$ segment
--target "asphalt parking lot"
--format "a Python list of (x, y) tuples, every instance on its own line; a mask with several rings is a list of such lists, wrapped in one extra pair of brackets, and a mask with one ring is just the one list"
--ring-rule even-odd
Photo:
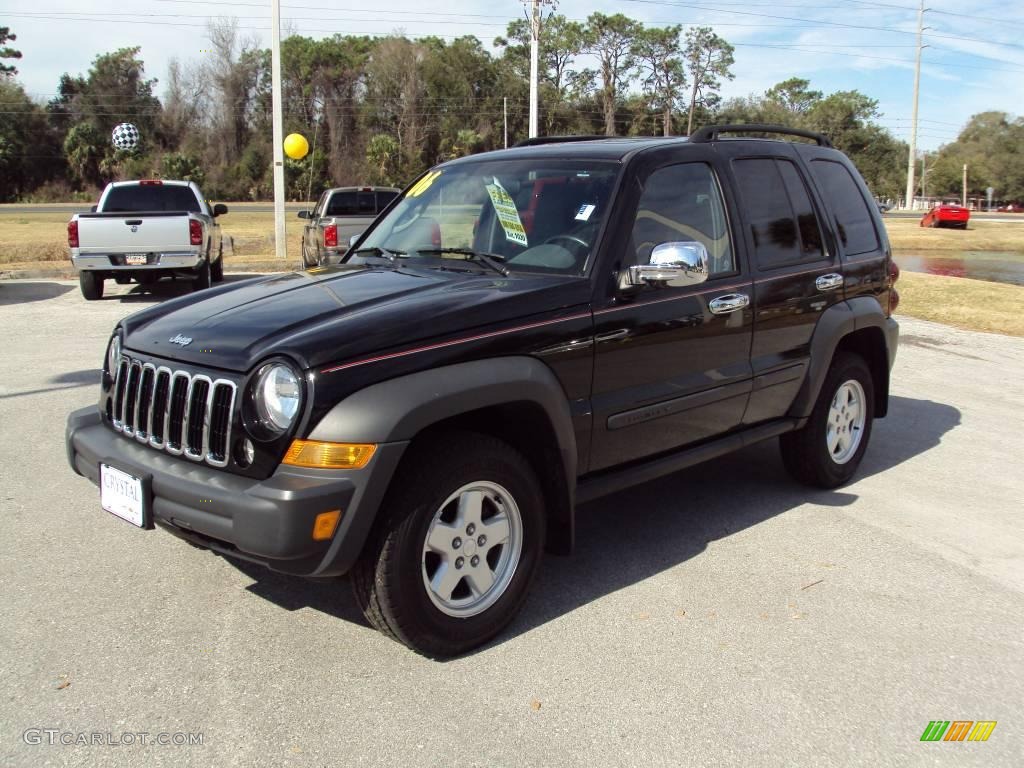
[[(0, 765), (288, 766), (919, 765), (1021, 766), (1024, 742), (1024, 341), (902, 318), (903, 340), (895, 369), (890, 417), (878, 422), (858, 481), (834, 492), (808, 491), (787, 479), (771, 442), (581, 508), (574, 557), (546, 559), (528, 604), (508, 633), (477, 653), (446, 663), (425, 660), (367, 628), (344, 583), (293, 580), (194, 549), (161, 531), (142, 532), (100, 510), (98, 489), (69, 470), (63, 444), (66, 414), (96, 399), (99, 364), (115, 320), (157, 299), (134, 288), (108, 285), (108, 299), (86, 304), (74, 282), (0, 282), (0, 322), (4, 335), (0, 407), (4, 528), (0, 541), (0, 583), (3, 587), (0, 641)], [(995, 720), (999, 724), (984, 743), (920, 743), (930, 720)], [(123, 734), (202, 733), (202, 745), (126, 744)], [(101, 735), (105, 744), (52, 745), (29, 729)]]

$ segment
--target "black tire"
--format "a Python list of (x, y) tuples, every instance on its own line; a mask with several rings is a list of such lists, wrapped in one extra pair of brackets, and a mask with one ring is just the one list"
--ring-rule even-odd
[[(425, 656), (445, 658), (462, 654), (491, 640), (513, 620), (525, 601), (543, 551), (545, 532), (545, 516), (541, 488), (528, 462), (511, 446), (490, 436), (469, 432), (447, 432), (413, 445), (396, 474), (379, 515), (379, 523), (351, 574), (353, 593), (370, 625)], [(492, 605), (476, 615), (461, 619), (445, 614), (433, 603), (424, 583), (424, 542), (435, 514), (455, 491), (480, 480), (497, 484), (507, 491), (519, 509), (522, 526), (522, 546), (519, 560), (506, 588)]]
[(222, 282), (224, 278), (223, 265), (223, 251), (221, 246), (217, 260), (211, 265), (211, 278), (212, 282), (217, 283)]
[(87, 301), (97, 300), (103, 298), (104, 288), (104, 279), (98, 274), (94, 272), (84, 271), (80, 273), (80, 286), (82, 294)]
[(302, 258), (303, 268), (306, 269), (318, 266), (318, 262), (315, 257), (311, 262), (304, 241), (300, 245), (300, 251)]
[(209, 260), (207, 258), (199, 268), (195, 276), (192, 281), (192, 291), (198, 291), (208, 289), (211, 284), (211, 268)]
[[(859, 355), (840, 351), (833, 360), (809, 420), (802, 429), (780, 436), (780, 446), (784, 465), (789, 473), (800, 482), (822, 488), (835, 488), (849, 481), (856, 472), (869, 443), (874, 415), (874, 388), (871, 373), (865, 361)], [(830, 407), (839, 387), (851, 380), (858, 382), (864, 393), (866, 414), (858, 445), (852, 456), (843, 463), (836, 463), (827, 445), (827, 433)]]

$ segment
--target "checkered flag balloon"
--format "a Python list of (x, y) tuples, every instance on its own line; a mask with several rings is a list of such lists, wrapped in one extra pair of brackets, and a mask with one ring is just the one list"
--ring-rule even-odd
[(116, 149), (123, 150), (130, 150), (135, 148), (139, 144), (140, 134), (138, 129), (134, 124), (128, 123), (120, 123), (112, 130), (112, 143)]

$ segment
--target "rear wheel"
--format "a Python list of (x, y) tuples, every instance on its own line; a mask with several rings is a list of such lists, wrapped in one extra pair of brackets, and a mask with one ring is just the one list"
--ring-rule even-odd
[(211, 283), (211, 267), (208, 258), (201, 265), (192, 281), (192, 287), (193, 291), (203, 290), (209, 288)]
[(315, 254), (311, 256), (308, 251), (304, 240), (300, 246), (300, 253), (302, 254), (303, 268), (310, 268), (318, 266), (318, 260)]
[(874, 391), (871, 373), (865, 361), (858, 355), (841, 351), (834, 359), (810, 418), (803, 429), (783, 435), (780, 440), (783, 461), (790, 474), (803, 483), (824, 488), (834, 488), (847, 482), (856, 472), (869, 442), (874, 414)]
[(395, 478), (381, 514), (382, 526), (367, 544), (351, 576), (354, 594), (368, 621), (379, 630), (419, 652), (436, 658), (459, 655), (490, 640), (512, 621), (525, 600), (541, 556), (545, 532), (543, 500), (537, 480), (527, 461), (513, 447), (492, 437), (466, 432), (449, 432), (414, 447)]
[(95, 272), (84, 271), (80, 273), (80, 286), (82, 294), (86, 300), (97, 300), (102, 298), (104, 290), (104, 281), (101, 275)]
[(220, 282), (224, 279), (223, 266), (223, 250), (221, 245), (217, 259), (211, 266), (211, 276), (212, 282)]

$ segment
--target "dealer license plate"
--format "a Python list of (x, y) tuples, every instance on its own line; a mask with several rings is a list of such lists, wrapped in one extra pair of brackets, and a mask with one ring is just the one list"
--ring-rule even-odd
[(127, 265), (143, 265), (147, 263), (147, 253), (126, 253), (125, 260)]
[(101, 504), (103, 509), (141, 528), (145, 526), (145, 512), (142, 480), (119, 469), (100, 463), (100, 474)]

